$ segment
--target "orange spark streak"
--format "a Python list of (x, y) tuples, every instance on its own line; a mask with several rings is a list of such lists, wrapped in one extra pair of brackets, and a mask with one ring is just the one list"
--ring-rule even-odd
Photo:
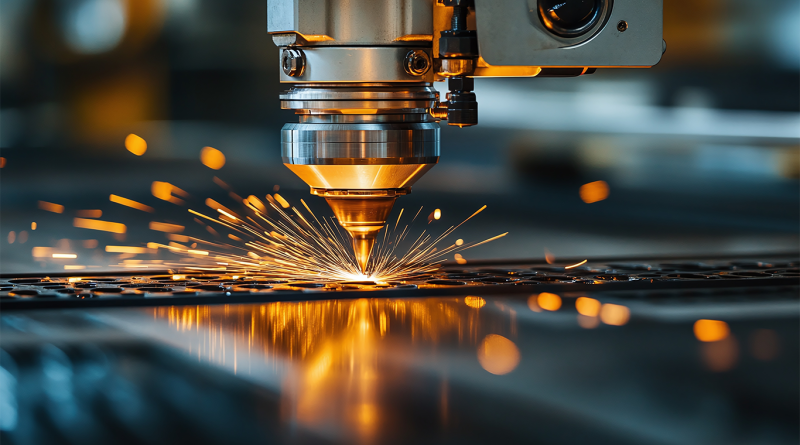
[(80, 218), (73, 218), (73, 227), (116, 233), (120, 234), (125, 233), (127, 228), (124, 224), (105, 221)]
[(155, 209), (151, 207), (135, 201), (122, 197), (117, 195), (111, 194), (109, 198), (111, 202), (113, 202), (121, 205), (151, 213), (155, 213)]
[(151, 221), (149, 227), (151, 230), (170, 233), (181, 232), (186, 228), (180, 225)]
[(63, 213), (64, 209), (63, 205), (42, 201), (38, 201), (38, 207), (43, 210), (55, 213)]
[(577, 267), (584, 264), (589, 260), (586, 259), (580, 262), (569, 266), (566, 266), (563, 268), (568, 269), (569, 269)]

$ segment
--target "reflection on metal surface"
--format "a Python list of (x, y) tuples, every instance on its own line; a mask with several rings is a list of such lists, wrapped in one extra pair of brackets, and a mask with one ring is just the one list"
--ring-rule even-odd
[(771, 329), (758, 329), (751, 334), (750, 339), (750, 351), (752, 356), (759, 360), (765, 361), (769, 361), (777, 358), (780, 353), (780, 340), (777, 332)]
[(738, 342), (734, 336), (728, 336), (719, 341), (707, 342), (700, 345), (702, 360), (705, 365), (710, 371), (717, 372), (722, 372), (727, 371), (735, 367), (739, 357), (739, 347)]
[(465, 304), (470, 307), (478, 309), (484, 306), (485, 306), (486, 302), (483, 298), (474, 296), (469, 296), (465, 297)]
[(621, 326), (627, 323), (630, 317), (630, 310), (625, 306), (613, 304), (603, 304), (600, 310), (600, 319), (606, 324), (616, 326)]
[(537, 300), (538, 306), (543, 309), (550, 311), (555, 311), (561, 308), (562, 302), (560, 297), (556, 294), (544, 292), (538, 295)]
[(694, 333), (697, 339), (703, 342), (713, 342), (720, 341), (728, 337), (730, 333), (728, 325), (723, 321), (702, 319), (695, 322), (693, 329), (694, 329)]
[(520, 360), (520, 355), (519, 350), (513, 342), (502, 336), (494, 334), (490, 334), (485, 337), (478, 350), (478, 359), (482, 367), (491, 374), (500, 375), (508, 374), (516, 368)]
[(578, 297), (575, 303), (576, 309), (579, 314), (590, 317), (595, 317), (599, 314), (601, 305), (599, 301), (595, 299), (587, 297)]
[[(370, 441), (381, 427), (390, 423), (392, 406), (387, 402), (385, 390), (407, 379), (403, 368), (411, 365), (396, 360), (408, 356), (412, 347), (416, 354), (435, 351), (438, 345), (455, 345), (476, 355), (480, 366), (492, 374), (507, 374), (516, 368), (520, 359), (519, 349), (512, 341), (491, 331), (514, 335), (508, 328), (516, 322), (503, 310), (481, 315), (475, 309), (477, 300), (486, 305), (484, 298), (470, 296), (468, 300), (453, 298), (400, 300), (374, 299), (312, 301), (255, 305), (237, 305), (152, 308), (153, 317), (167, 321), (170, 326), (180, 333), (199, 336), (198, 350), (188, 351), (200, 360), (215, 363), (230, 363), (232, 357), (236, 373), (250, 372), (245, 364), (260, 357), (277, 367), (282, 363), (290, 364), (280, 385), (284, 420), (330, 434), (355, 434), (360, 441)], [(441, 404), (446, 407), (447, 390), (443, 388)]]

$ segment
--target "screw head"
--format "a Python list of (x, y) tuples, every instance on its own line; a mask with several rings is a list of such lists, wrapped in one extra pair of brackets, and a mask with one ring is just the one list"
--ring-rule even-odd
[(430, 56), (424, 50), (412, 50), (407, 53), (404, 62), (404, 68), (407, 73), (413, 76), (423, 76), (428, 72), (431, 66)]
[(618, 31), (621, 32), (625, 32), (628, 28), (628, 23), (624, 20), (622, 20), (618, 22), (617, 27)]
[(281, 64), (283, 72), (288, 76), (293, 77), (297, 77), (303, 74), (305, 66), (305, 58), (303, 52), (299, 49), (285, 49), (282, 54)]

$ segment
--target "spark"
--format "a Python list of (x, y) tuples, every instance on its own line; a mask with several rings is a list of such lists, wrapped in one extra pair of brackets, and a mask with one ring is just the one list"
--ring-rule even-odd
[(134, 134), (129, 134), (125, 139), (124, 143), (127, 150), (137, 156), (142, 156), (146, 152), (147, 148), (147, 144), (145, 140), (139, 136)]
[(220, 213), (230, 218), (235, 220), (237, 219), (236, 217), (221, 209), (217, 209)]
[(589, 259), (585, 259), (585, 260), (569, 266), (565, 266), (564, 268), (567, 269), (571, 269), (579, 266), (585, 264), (588, 260)]
[(553, 264), (555, 261), (555, 255), (550, 252), (547, 248), (544, 249), (545, 253), (545, 259), (548, 265), (549, 264)]
[[(168, 243), (152, 241), (140, 246), (106, 245), (105, 252), (120, 254), (119, 259), (126, 259), (118, 266), (138, 268), (170, 266), (178, 275), (196, 271), (222, 271), (239, 276), (258, 275), (300, 281), (327, 282), (350, 281), (369, 281), (384, 283), (412, 280), (436, 272), (442, 263), (452, 258), (462, 265), (466, 263), (460, 252), (499, 239), (508, 233), (503, 233), (478, 242), (466, 242), (460, 238), (449, 241), (456, 230), (486, 209), (485, 204), (462, 221), (440, 232), (425, 228), (420, 234), (411, 229), (413, 224), (425, 224), (421, 207), (415, 212), (400, 211), (395, 224), (386, 224), (363, 273), (352, 250), (351, 235), (340, 226), (335, 216), (316, 215), (303, 199), (297, 207), (277, 193), (267, 194), (265, 202), (253, 195), (238, 195), (223, 181), (214, 176), (214, 182), (228, 191), (228, 195), (239, 207), (230, 208), (210, 198), (186, 207), (192, 219), (214, 237), (209, 239), (181, 234), (189, 231), (185, 225), (150, 220), (149, 229), (165, 233)], [(154, 197), (177, 204), (188, 205), (183, 199), (194, 200), (191, 195), (170, 183), (155, 181), (150, 188)], [(127, 230), (126, 224), (78, 217), (72, 221), (75, 227), (125, 234)], [(35, 258), (78, 258), (73, 254), (55, 254), (52, 247), (35, 247), (32, 253)], [(154, 212), (152, 207), (115, 195), (109, 195), (110, 201), (143, 211)], [(138, 254), (178, 255), (179, 260), (126, 260)], [(64, 207), (57, 204), (40, 202), (40, 208), (63, 213)], [(83, 241), (85, 248), (97, 248), (97, 240)], [(211, 213), (205, 213), (195, 205), (203, 203), (209, 207)], [(442, 211), (436, 208), (432, 214), (435, 219), (442, 220)], [(81, 215), (101, 216), (96, 213), (81, 211)], [(115, 236), (120, 242), (125, 238)]]
[(79, 217), (88, 218), (98, 218), (102, 217), (102, 210), (96, 209), (92, 209), (88, 210), (80, 210), (76, 211), (76, 215)]
[[(153, 213), (156, 211), (151, 207), (143, 204), (117, 195), (111, 194), (109, 198), (111, 202), (113, 202), (121, 205), (140, 210), (151, 213)], [(171, 195), (171, 188), (170, 193)]]
[(225, 164), (226, 160), (225, 155), (220, 151), (212, 147), (207, 146), (202, 149), (200, 157), (201, 157), (201, 162), (206, 166), (214, 170), (218, 170), (222, 168)]
[(149, 225), (149, 229), (156, 231), (172, 233), (177, 232), (181, 232), (186, 228), (180, 225), (174, 224), (164, 223), (153, 221), (151, 221)]
[(183, 197), (189, 197), (188, 193), (170, 183), (158, 181), (154, 181), (151, 186), (151, 192), (153, 196), (159, 199), (170, 202), (175, 204), (182, 205), (185, 201), (173, 195), (176, 194)]
[(38, 201), (38, 207), (43, 210), (55, 213), (63, 213), (65, 206), (57, 204), (44, 201)]
[(77, 254), (62, 254), (54, 253), (53, 255), (52, 253), (52, 258), (61, 259), (73, 259), (77, 258)]
[(601, 201), (607, 199), (609, 195), (609, 185), (604, 181), (595, 181), (585, 184), (579, 188), (579, 193), (580, 197), (585, 203), (589, 204)]
[(115, 253), (128, 253), (139, 254), (150, 253), (151, 249), (141, 247), (129, 246), (116, 246), (108, 245), (104, 248), (106, 252)]
[(73, 223), (74, 227), (115, 233), (120, 234), (125, 233), (127, 229), (124, 224), (112, 222), (80, 218), (74, 218)]
[(31, 230), (34, 231), (37, 229), (37, 223), (35, 222), (31, 222)]
[(273, 197), (284, 209), (290, 207), (290, 204), (280, 195), (276, 193), (275, 193)]
[[(396, 223), (385, 227), (382, 238), (375, 246), (365, 273), (361, 272), (350, 246), (350, 235), (342, 229), (333, 217), (320, 217), (301, 199), (302, 210), (277, 195), (267, 195), (267, 202), (254, 205), (252, 197), (238, 201), (245, 207), (246, 212), (240, 215), (215, 201), (208, 199), (206, 205), (220, 214), (215, 217), (189, 207), (188, 212), (202, 221), (208, 230), (222, 237), (217, 243), (194, 237), (190, 240), (208, 245), (208, 250), (198, 250), (173, 242), (168, 246), (150, 242), (147, 248), (160, 247), (184, 257), (185, 262), (175, 264), (188, 270), (224, 270), (241, 274), (254, 273), (303, 281), (365, 281), (386, 282), (407, 280), (436, 271), (441, 263), (459, 252), (494, 240), (506, 235), (505, 233), (479, 242), (466, 243), (462, 240), (445, 246), (445, 240), (453, 231), (484, 210), (484, 206), (460, 223), (449, 228), (437, 236), (424, 231), (415, 238), (411, 237), (410, 224), (416, 220), (422, 209), (417, 212), (408, 224), (402, 225), (404, 213), (402, 209)], [(197, 263), (204, 257), (211, 261), (207, 264)], [(399, 245), (409, 245), (405, 251)]]

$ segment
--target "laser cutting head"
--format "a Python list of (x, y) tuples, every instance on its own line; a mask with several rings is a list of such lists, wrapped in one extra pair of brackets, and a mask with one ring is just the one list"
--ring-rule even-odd
[(436, 99), (436, 92), (426, 83), (403, 85), (385, 83), (367, 84), (323, 84), (297, 85), (281, 96), (283, 107), (297, 110), (300, 122), (286, 124), (282, 130), (282, 154), (284, 164), (310, 186), (312, 194), (324, 197), (333, 210), (341, 226), (352, 236), (355, 255), (362, 272), (367, 273), (369, 257), (377, 235), (384, 225), (397, 197), (409, 193), (414, 182), (439, 161), (439, 126), (427, 112)]
[[(282, 128), (283, 162), (310, 186), (313, 193), (325, 197), (342, 225), (352, 236), (359, 265), (365, 273), (373, 243), (397, 196), (409, 192), (412, 184), (439, 160), (439, 119), (460, 127), (478, 124), (478, 106), (473, 77), (573, 77), (593, 73), (597, 67), (647, 67), (658, 63), (666, 47), (661, 35), (662, 0), (526, 0), (469, 0), (325, 0), (268, 0), (268, 31), (280, 49), (281, 82), (294, 85), (281, 97), (283, 109), (294, 109), (301, 119)], [(431, 86), (434, 80), (448, 80), (447, 102), (441, 102)]]

